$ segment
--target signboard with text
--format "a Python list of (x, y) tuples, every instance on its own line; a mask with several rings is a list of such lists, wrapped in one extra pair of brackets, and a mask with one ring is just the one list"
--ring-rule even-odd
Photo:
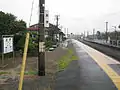
[(4, 54), (8, 53), (13, 52), (13, 37), (3, 37), (3, 52)]

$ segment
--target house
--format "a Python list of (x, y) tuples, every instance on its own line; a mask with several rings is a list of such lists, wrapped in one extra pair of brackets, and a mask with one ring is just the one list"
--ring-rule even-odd
[[(53, 41), (56, 40), (60, 40), (60, 37), (65, 34), (62, 33), (61, 35), (61, 29), (58, 28), (54, 25), (50, 23), (48, 28), (47, 26), (45, 29), (45, 38), (51, 36)], [(38, 29), (39, 25), (37, 24), (33, 24), (35, 25), (32, 25), (28, 28), (26, 29), (29, 30), (30, 32), (34, 32), (38, 33), (39, 27)], [(34, 35), (31, 37), (36, 37)]]

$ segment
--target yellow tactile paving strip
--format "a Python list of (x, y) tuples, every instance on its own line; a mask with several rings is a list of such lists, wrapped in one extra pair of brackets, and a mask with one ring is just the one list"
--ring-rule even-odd
[(106, 58), (101, 56), (103, 55), (100, 56), (98, 51), (94, 50), (94, 49), (89, 47), (85, 45), (83, 45), (84, 47), (84, 49), (93, 59), (105, 72), (110, 78), (116, 86), (118, 89), (119, 90), (120, 90), (120, 77), (108, 64), (104, 63), (104, 59)]

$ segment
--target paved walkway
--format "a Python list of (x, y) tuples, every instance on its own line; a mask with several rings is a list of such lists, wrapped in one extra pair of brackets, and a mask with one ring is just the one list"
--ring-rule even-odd
[[(100, 54), (97, 54), (101, 56), (100, 58), (94, 56), (96, 52), (93, 50), (89, 48), (83, 44), (77, 41), (73, 40), (74, 46), (79, 57), (79, 60), (78, 60), (71, 62), (71, 63), (65, 71), (58, 73), (56, 83), (55, 90), (119, 90), (117, 84), (119, 85), (119, 83), (115, 84), (117, 83), (110, 77), (114, 76), (119, 78), (115, 72), (106, 64), (108, 63), (112, 63), (114, 63), (113, 62), (118, 64), (118, 62), (113, 60), (109, 60), (111, 61), (109, 62), (107, 60), (105, 61), (106, 63), (104, 63), (104, 60), (102, 57), (104, 57)], [(100, 60), (101, 58), (101, 62)]]

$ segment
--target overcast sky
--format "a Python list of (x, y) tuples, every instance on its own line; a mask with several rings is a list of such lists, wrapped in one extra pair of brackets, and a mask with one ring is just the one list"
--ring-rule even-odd
[[(68, 28), (69, 30), (69, 32), (76, 33), (80, 33), (84, 31), (88, 31), (92, 32), (92, 29), (95, 28), (96, 30), (105, 31), (105, 22), (108, 21), (109, 23), (109, 28), (111, 32), (113, 30), (112, 27), (112, 26), (120, 24), (120, 0), (46, 0), (46, 9), (49, 10), (50, 14), (50, 21), (51, 23), (55, 23), (55, 15), (58, 14), (60, 15), (60, 23), (64, 28)], [(28, 23), (29, 23), (30, 12), (32, 3), (33, 0), (2, 0), (0, 2), (0, 11), (8, 12), (13, 14), (19, 18), (17, 19), (22, 19)], [(31, 24), (39, 23), (38, 22), (38, 4), (39, 0), (34, 0), (35, 1), (34, 6), (34, 8), (32, 20)]]

